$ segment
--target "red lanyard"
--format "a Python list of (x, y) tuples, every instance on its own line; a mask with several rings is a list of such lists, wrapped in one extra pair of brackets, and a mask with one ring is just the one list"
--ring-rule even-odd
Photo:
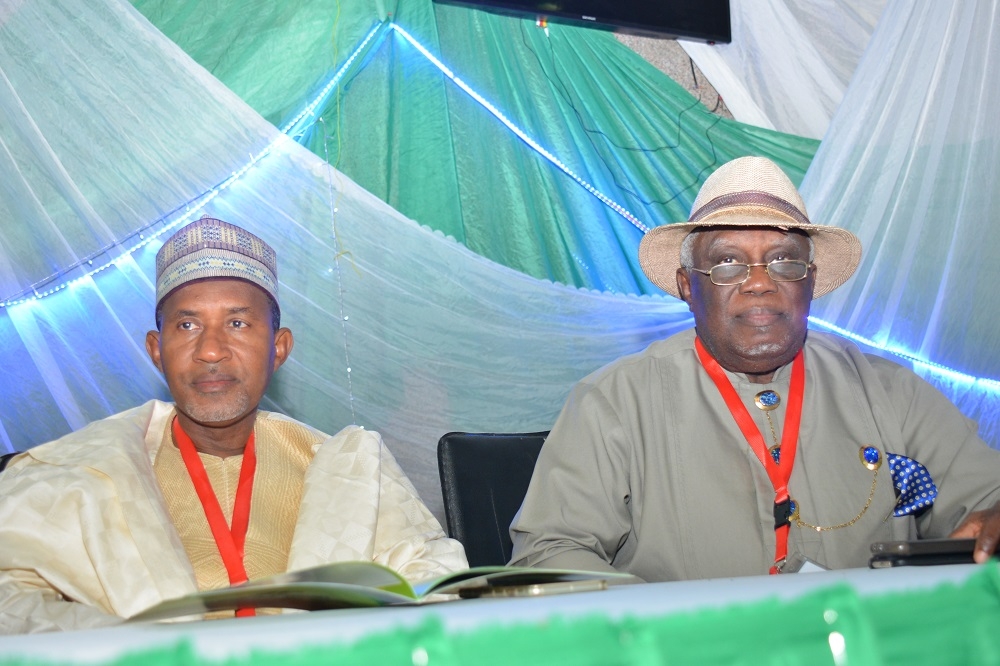
[[(172, 424), (172, 430), (185, 465), (193, 483), (229, 577), (230, 584), (239, 584), (248, 580), (244, 564), (244, 554), (256, 460), (254, 447), (255, 437), (252, 431), (245, 447), (232, 518), (232, 528), (228, 525), (206, 471), (193, 443), (175, 417)], [(236, 615), (242, 617), (255, 615), (254, 608), (242, 608), (237, 610)]]
[(805, 382), (804, 355), (801, 349), (793, 360), (789, 397), (781, 439), (779, 463), (772, 457), (760, 431), (722, 368), (703, 346), (697, 337), (695, 343), (697, 354), (703, 366), (717, 387), (738, 426), (754, 453), (764, 467), (775, 491), (774, 507), (776, 542), (774, 565), (770, 569), (771, 574), (778, 573), (787, 555), (787, 544), (791, 517), (793, 510), (787, 487), (794, 463), (800, 423)]

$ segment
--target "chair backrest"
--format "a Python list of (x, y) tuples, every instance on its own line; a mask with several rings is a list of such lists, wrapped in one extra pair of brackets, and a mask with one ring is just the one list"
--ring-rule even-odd
[(20, 452), (13, 452), (11, 453), (7, 453), (0, 456), (0, 472), (6, 467), (8, 463), (13, 457)]
[(513, 549), (508, 527), (523, 501), (538, 455), (548, 432), (518, 434), (449, 433), (440, 438), (438, 445), (438, 463), (447, 524), (449, 535), (464, 544), (470, 566), (503, 565), (509, 561)]

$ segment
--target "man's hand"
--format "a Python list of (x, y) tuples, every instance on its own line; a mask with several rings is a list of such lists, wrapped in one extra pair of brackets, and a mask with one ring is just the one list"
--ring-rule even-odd
[(983, 563), (993, 555), (1000, 540), (1000, 501), (991, 508), (971, 513), (968, 517), (955, 531), (950, 534), (950, 538), (976, 538), (976, 544), (974, 558), (977, 563)]

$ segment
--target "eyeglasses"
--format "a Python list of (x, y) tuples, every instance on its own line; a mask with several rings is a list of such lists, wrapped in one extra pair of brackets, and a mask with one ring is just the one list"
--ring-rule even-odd
[(783, 260), (779, 259), (766, 263), (743, 264), (739, 263), (726, 263), (716, 265), (707, 270), (694, 268), (689, 269), (709, 276), (713, 284), (720, 286), (740, 285), (749, 278), (751, 268), (757, 266), (763, 266), (771, 279), (778, 282), (789, 282), (802, 280), (807, 276), (811, 263), (799, 260)]

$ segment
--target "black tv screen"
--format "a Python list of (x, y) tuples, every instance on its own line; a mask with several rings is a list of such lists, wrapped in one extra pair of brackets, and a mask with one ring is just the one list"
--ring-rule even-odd
[(561, 22), (651, 36), (690, 39), (713, 43), (731, 41), (731, 30), (729, 0), (434, 0), (444, 3), (535, 19), (543, 18), (553, 22)]

